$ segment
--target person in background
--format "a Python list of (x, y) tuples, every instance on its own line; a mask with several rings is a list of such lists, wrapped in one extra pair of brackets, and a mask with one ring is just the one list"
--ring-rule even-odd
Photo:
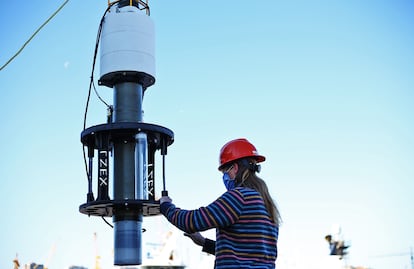
[[(221, 148), (218, 168), (223, 174), (223, 182), (227, 191), (209, 205), (193, 210), (187, 210), (176, 207), (169, 196), (160, 197), (160, 209), (162, 214), (175, 226), (181, 230), (197, 244), (203, 247), (203, 251), (215, 255), (215, 269), (248, 268), (274, 268), (277, 257), (277, 244), (281, 217), (278, 209), (268, 190), (266, 183), (256, 175), (260, 170), (258, 163), (265, 161), (265, 157), (258, 154), (254, 145), (244, 138), (240, 138), (228, 142)], [(199, 232), (216, 228), (216, 240), (204, 238)]]

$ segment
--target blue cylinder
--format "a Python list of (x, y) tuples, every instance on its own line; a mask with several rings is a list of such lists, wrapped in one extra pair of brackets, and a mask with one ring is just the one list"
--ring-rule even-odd
[(115, 244), (114, 253), (114, 265), (138, 265), (142, 263), (141, 237), (142, 225), (142, 220), (123, 220), (114, 223), (114, 246)]

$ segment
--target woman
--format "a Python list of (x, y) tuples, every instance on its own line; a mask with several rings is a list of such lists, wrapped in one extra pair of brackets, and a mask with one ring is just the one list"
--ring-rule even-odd
[[(220, 151), (220, 164), (218, 169), (223, 173), (223, 182), (226, 187), (227, 191), (208, 206), (193, 210), (178, 209), (167, 196), (160, 199), (160, 205), (161, 212), (173, 225), (184, 231), (186, 235), (192, 238), (195, 243), (203, 246), (203, 250), (215, 255), (215, 269), (227, 268), (275, 268), (275, 263), (277, 256), (277, 243), (279, 227), (281, 218), (277, 207), (269, 193), (266, 183), (255, 174), (260, 171), (260, 167), (257, 163), (263, 162), (265, 157), (258, 154), (256, 148), (247, 140), (242, 138), (233, 140), (225, 144)], [(216, 241), (203, 238), (198, 232), (206, 230), (216, 228)]]

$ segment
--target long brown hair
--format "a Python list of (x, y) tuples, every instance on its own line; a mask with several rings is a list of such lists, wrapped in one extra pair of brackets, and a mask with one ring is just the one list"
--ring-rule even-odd
[(244, 159), (244, 160), (235, 161), (237, 162), (239, 168), (237, 174), (235, 178), (237, 186), (242, 186), (253, 189), (260, 193), (264, 201), (267, 210), (276, 226), (280, 225), (282, 221), (280, 213), (276, 203), (272, 198), (269, 192), (267, 185), (264, 180), (257, 176), (256, 172), (257, 168), (256, 162), (253, 160)]

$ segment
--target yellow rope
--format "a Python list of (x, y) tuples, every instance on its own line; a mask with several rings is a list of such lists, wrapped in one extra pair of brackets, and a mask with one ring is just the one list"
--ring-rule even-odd
[(32, 35), (23, 45), (4, 65), (0, 67), (0, 71), (4, 69), (13, 59), (17, 57), (26, 46), (34, 37), (54, 16), (67, 4), (69, 0), (66, 0), (48, 19), (35, 31)]

